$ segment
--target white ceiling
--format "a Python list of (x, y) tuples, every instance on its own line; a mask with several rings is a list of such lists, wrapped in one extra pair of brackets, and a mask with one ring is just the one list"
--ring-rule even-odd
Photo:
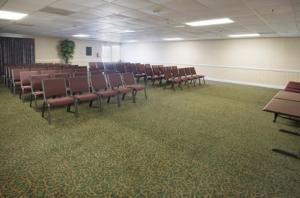
[[(0, 0), (0, 10), (24, 12), (30, 14), (25, 18), (16, 22), (0, 20), (0, 32), (61, 37), (70, 37), (74, 34), (90, 34), (92, 39), (115, 42), (125, 42), (129, 40), (150, 41), (160, 41), (164, 38), (169, 37), (181, 37), (186, 40), (213, 39), (227, 38), (227, 34), (258, 33), (265, 37), (300, 37), (300, 0)], [(218, 18), (229, 17), (236, 23), (216, 26), (196, 27), (175, 27), (182, 26), (186, 22)], [(72, 14), (64, 16), (41, 11), (45, 6), (71, 11)], [(127, 30), (134, 30), (135, 32), (123, 33)]]

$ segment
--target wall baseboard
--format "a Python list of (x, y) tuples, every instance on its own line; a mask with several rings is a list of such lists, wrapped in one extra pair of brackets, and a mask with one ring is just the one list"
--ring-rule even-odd
[(284, 86), (269, 85), (265, 84), (256, 83), (250, 82), (237, 81), (233, 80), (227, 80), (223, 79), (211, 78), (207, 77), (206, 79), (212, 81), (221, 82), (235, 84), (246, 85), (251, 86), (262, 87), (266, 88), (279, 89), (284, 89)]

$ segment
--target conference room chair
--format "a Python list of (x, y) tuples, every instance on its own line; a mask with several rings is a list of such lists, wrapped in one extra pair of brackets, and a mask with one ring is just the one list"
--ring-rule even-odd
[(190, 85), (193, 81), (194, 87), (196, 82), (196, 81), (198, 78), (197, 77), (192, 75), (190, 67), (186, 67), (185, 69), (184, 67), (186, 75), (190, 80)]
[(135, 104), (136, 100), (136, 95), (138, 91), (140, 91), (144, 90), (145, 99), (147, 100), (147, 96), (146, 87), (144, 85), (138, 84), (136, 82), (134, 76), (134, 74), (130, 72), (129, 72), (122, 74), (122, 75), (124, 83), (128, 88), (132, 89), (133, 95), (133, 101)]
[(71, 105), (75, 105), (75, 117), (78, 117), (78, 112), (77, 105), (74, 98), (72, 96), (68, 96), (67, 92), (66, 83), (66, 79), (60, 78), (55, 78), (53, 79), (46, 79), (42, 80), (43, 93), (44, 99), (42, 113), (42, 117), (44, 117), (45, 108), (47, 107), (48, 111), (48, 115), (47, 120), (48, 118), (48, 122), (50, 125), (52, 120), (51, 113), (51, 108), (67, 106), (67, 111), (70, 112)]
[[(84, 77), (79, 77), (69, 78), (69, 83), (71, 95), (72, 96), (76, 99), (75, 100), (78, 110), (78, 104), (82, 103), (83, 102), (87, 102), (91, 103), (89, 105), (91, 108), (94, 100), (95, 101), (96, 100), (98, 104), (98, 109), (100, 112), (101, 108), (101, 103), (100, 96), (94, 93), (91, 93), (87, 76), (82, 76)], [(79, 114), (79, 109), (78, 111), (78, 116)]]
[(36, 110), (38, 106), (37, 103), (37, 99), (44, 96), (43, 95), (42, 80), (48, 79), (51, 77), (47, 74), (41, 74), (37, 75), (31, 75), (30, 83), (31, 85), (31, 90), (30, 103), (30, 107), (32, 107), (32, 101), (34, 97), (35, 103), (35, 108)]
[(20, 88), (21, 86), (20, 76), (20, 72), (25, 71), (29, 71), (29, 68), (23, 68), (21, 69), (12, 69), (12, 91), (15, 96), (16, 92), (16, 88)]
[(137, 63), (139, 64), (135, 64), (136, 71), (134, 71), (135, 73), (135, 77), (137, 78), (137, 82), (139, 82), (140, 78), (144, 78), (144, 81), (146, 84), (147, 78), (145, 65), (141, 64)]
[(172, 70), (172, 68), (170, 67), (166, 67), (164, 73), (166, 82), (164, 88), (165, 89), (169, 83), (170, 85), (171, 83), (171, 88), (175, 90), (175, 89), (174, 85), (177, 84), (178, 84), (178, 87), (181, 87), (181, 82), (182, 82), (180, 78), (176, 77), (173, 77)]
[(192, 77), (188, 77), (185, 72), (185, 68), (179, 68), (178, 71), (178, 75), (180, 76), (178, 76), (182, 81), (183, 82), (189, 87), (190, 82), (191, 78)]
[(20, 72), (20, 79), (21, 85), (20, 83), (21, 92), (20, 90), (19, 98), (23, 100), (23, 94), (27, 93), (31, 91), (31, 84), (30, 80), (32, 75), (38, 75), (39, 73), (39, 71), (24, 71)]
[(152, 81), (152, 85), (154, 85), (156, 80), (159, 80), (157, 81), (161, 82), (161, 77), (158, 75), (154, 74), (154, 73), (150, 65), (145, 65), (146, 76), (147, 80), (151, 80)]
[(107, 98), (107, 103), (109, 103), (111, 97), (117, 97), (117, 104), (119, 108), (120, 106), (119, 92), (117, 90), (113, 90), (110, 88), (109, 87), (104, 74), (100, 73), (102, 74), (92, 75), (90, 81), (91, 79), (91, 84), (93, 92), (93, 93), (97, 94), (100, 98), (101, 101), (103, 97)]
[(124, 85), (122, 81), (121, 75), (118, 73), (114, 73), (110, 74), (107, 74), (108, 79), (109, 83), (110, 86), (112, 90), (114, 90), (118, 91), (119, 94), (122, 94), (122, 100), (124, 100), (126, 95), (127, 94), (131, 92), (132, 92), (132, 97), (133, 99), (133, 94), (132, 90)]
[(205, 83), (205, 76), (203, 75), (198, 75), (196, 72), (195, 68), (194, 67), (190, 67), (191, 72), (192, 76), (197, 78), (198, 80), (199, 78), (199, 84), (201, 84), (201, 80), (202, 78), (204, 85)]

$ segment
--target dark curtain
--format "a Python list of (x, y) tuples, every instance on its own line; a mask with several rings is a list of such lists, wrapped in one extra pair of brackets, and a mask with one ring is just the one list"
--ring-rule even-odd
[(0, 70), (3, 75), (4, 69), (4, 65), (15, 64), (34, 64), (35, 62), (35, 52), (34, 39), (28, 38), (18, 38), (4, 37), (0, 37)]

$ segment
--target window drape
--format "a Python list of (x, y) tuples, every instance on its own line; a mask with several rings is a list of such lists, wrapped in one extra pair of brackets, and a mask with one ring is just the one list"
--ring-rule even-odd
[(34, 39), (30, 38), (18, 38), (4, 37), (0, 37), (0, 71), (2, 75), (4, 71), (4, 65), (15, 64), (34, 64), (35, 62), (35, 50)]

